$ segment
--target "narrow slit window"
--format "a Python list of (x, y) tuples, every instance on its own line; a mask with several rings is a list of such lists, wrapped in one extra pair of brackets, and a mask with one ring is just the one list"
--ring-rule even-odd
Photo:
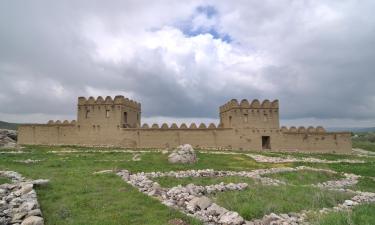
[(248, 123), (248, 114), (244, 114), (244, 122), (247, 123)]

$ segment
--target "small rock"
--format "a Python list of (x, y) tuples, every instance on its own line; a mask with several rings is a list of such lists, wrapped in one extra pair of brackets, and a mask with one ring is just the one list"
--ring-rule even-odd
[(279, 220), (282, 218), (280, 217), (274, 213), (269, 214), (271, 215), (267, 215), (263, 217), (262, 222), (264, 225), (268, 225), (272, 224), (273, 221)]
[(196, 205), (202, 210), (207, 209), (212, 203), (212, 201), (208, 198), (209, 197), (204, 196), (200, 197), (196, 202)]
[(33, 201), (26, 201), (28, 202), (23, 202), (20, 206), (19, 208), (20, 212), (27, 212), (32, 210), (36, 208), (37, 207), (37, 203)]
[(173, 219), (168, 221), (168, 225), (190, 225), (181, 219)]
[(103, 170), (99, 171), (93, 172), (93, 174), (106, 174), (114, 172), (111, 170)]
[(21, 212), (14, 214), (12, 218), (12, 221), (18, 221), (23, 219), (27, 214), (26, 212)]
[(43, 218), (36, 216), (29, 216), (31, 217), (27, 217), (21, 224), (22, 225), (44, 225), (44, 222)]
[(222, 215), (229, 211), (225, 209), (226, 208), (221, 207), (215, 203), (214, 203), (212, 204), (211, 205), (211, 206), (207, 208), (207, 211), (209, 215), (221, 216)]
[(355, 203), (351, 200), (345, 200), (344, 203), (345, 206), (353, 206), (354, 204)]
[(219, 223), (229, 225), (239, 225), (244, 223), (244, 219), (236, 212), (229, 211), (220, 217), (219, 222)]
[(47, 179), (36, 179), (38, 180), (33, 180), (32, 183), (37, 186), (42, 186), (47, 185), (50, 181)]
[(33, 188), (33, 184), (31, 183), (28, 183), (24, 184), (21, 188), (20, 192), (22, 195), (27, 193), (31, 191)]
[(140, 161), (141, 159), (139, 154), (137, 153), (133, 155), (135, 156), (132, 157), (132, 161)]
[(42, 214), (40, 209), (36, 209), (29, 211), (27, 215), (28, 217), (31, 216), (41, 216)]
[(168, 161), (171, 163), (182, 163), (180, 164), (195, 163), (197, 160), (197, 158), (194, 150), (191, 145), (187, 144), (183, 145), (181, 145), (176, 148), (168, 157)]

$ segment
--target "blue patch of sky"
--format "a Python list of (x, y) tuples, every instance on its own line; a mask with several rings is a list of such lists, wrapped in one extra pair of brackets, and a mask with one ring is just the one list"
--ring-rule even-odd
[(220, 39), (225, 42), (229, 43), (233, 41), (230, 35), (225, 33), (218, 32), (217, 28), (213, 26), (209, 27), (203, 27), (193, 28), (192, 23), (193, 18), (198, 15), (202, 15), (202, 14), (208, 18), (209, 19), (211, 19), (218, 15), (218, 11), (212, 6), (200, 6), (196, 8), (194, 13), (189, 19), (184, 21), (180, 21), (176, 26), (187, 36), (191, 37), (203, 34), (210, 34), (215, 39)]
[(215, 7), (211, 6), (199, 6), (196, 8), (196, 12), (202, 14), (204, 14), (208, 17), (206, 18), (211, 18), (218, 14), (217, 9), (216, 11)]

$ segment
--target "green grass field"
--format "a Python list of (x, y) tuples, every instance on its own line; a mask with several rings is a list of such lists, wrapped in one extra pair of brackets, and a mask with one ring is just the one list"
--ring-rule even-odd
[(375, 204), (365, 204), (367, 205), (356, 206), (353, 210), (352, 212), (336, 212), (321, 216), (312, 218), (312, 224), (315, 225), (374, 225), (375, 223), (375, 218), (374, 214), (375, 210)]
[(260, 218), (264, 215), (274, 212), (279, 213), (297, 212), (306, 209), (319, 209), (325, 207), (332, 207), (341, 202), (351, 197), (351, 195), (346, 193), (322, 190), (317, 188), (297, 186), (271, 186), (255, 185), (250, 188), (240, 192), (233, 191), (229, 192), (219, 193), (213, 196), (212, 197), (218, 204), (226, 208), (237, 212), (245, 218), (249, 220), (256, 218)]
[[(300, 165), (306, 165), (321, 168), (330, 168), (339, 172), (351, 172), (369, 177), (375, 175), (375, 158), (368, 158), (366, 164), (315, 164), (293, 163), (278, 164), (258, 163), (246, 155), (230, 155), (198, 153), (199, 162), (192, 165), (172, 165), (168, 163), (167, 156), (157, 152), (153, 153), (140, 153), (141, 161), (132, 161), (133, 153), (110, 152), (114, 149), (73, 147), (26, 146), (21, 154), (0, 153), (0, 170), (12, 170), (21, 173), (24, 177), (36, 179), (50, 179), (50, 184), (36, 189), (46, 225), (85, 224), (109, 225), (120, 224), (145, 224), (166, 225), (171, 219), (180, 218), (192, 225), (203, 223), (180, 212), (163, 205), (157, 200), (143, 194), (113, 174), (107, 174), (93, 175), (95, 171), (111, 169), (126, 169), (132, 172), (146, 171), (144, 172), (198, 169), (233, 170), (237, 171), (276, 167), (294, 167)], [(224, 192), (213, 197), (226, 206), (230, 204), (241, 213), (249, 218), (260, 217), (271, 210), (278, 212), (288, 212), (333, 205), (346, 197), (341, 194), (318, 190), (313, 188), (298, 186), (273, 187), (257, 185), (250, 179), (235, 177), (227, 178), (187, 178), (181, 179), (159, 178), (158, 181), (164, 186), (170, 187), (175, 185), (192, 183), (206, 185), (221, 182), (246, 182), (250, 184), (248, 190), (241, 192)], [(330, 175), (324, 174), (320, 176), (308, 174), (301, 175), (288, 175), (285, 179), (291, 183), (317, 183), (327, 179), (331, 179)], [(372, 190), (374, 184), (366, 179), (358, 184), (358, 188), (365, 190)], [(14, 161), (28, 159), (43, 160), (33, 164), (26, 164)], [(82, 152), (70, 153), (52, 153), (48, 151), (60, 151), (63, 150), (78, 150)], [(339, 156), (343, 158), (351, 159), (351, 156)], [(9, 180), (0, 179), (0, 184)]]
[(299, 170), (301, 171), (291, 172), (286, 172), (267, 175), (267, 177), (268, 177), (280, 180), (285, 182), (289, 184), (300, 185), (306, 185), (319, 183), (324, 182), (330, 180), (337, 180), (344, 177), (342, 176), (343, 175), (326, 172), (322, 172), (305, 170)]

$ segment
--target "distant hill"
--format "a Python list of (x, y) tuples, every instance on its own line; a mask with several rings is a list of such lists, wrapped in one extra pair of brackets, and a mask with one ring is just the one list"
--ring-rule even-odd
[(354, 131), (357, 132), (375, 132), (375, 127), (370, 127), (368, 128), (359, 128), (356, 130)]
[(20, 125), (22, 124), (16, 123), (10, 123), (2, 121), (0, 121), (0, 129), (3, 129), (16, 130), (19, 125)]
[(329, 131), (342, 131), (359, 132), (375, 132), (375, 127), (363, 127), (365, 128), (361, 127), (331, 127), (326, 129)]

